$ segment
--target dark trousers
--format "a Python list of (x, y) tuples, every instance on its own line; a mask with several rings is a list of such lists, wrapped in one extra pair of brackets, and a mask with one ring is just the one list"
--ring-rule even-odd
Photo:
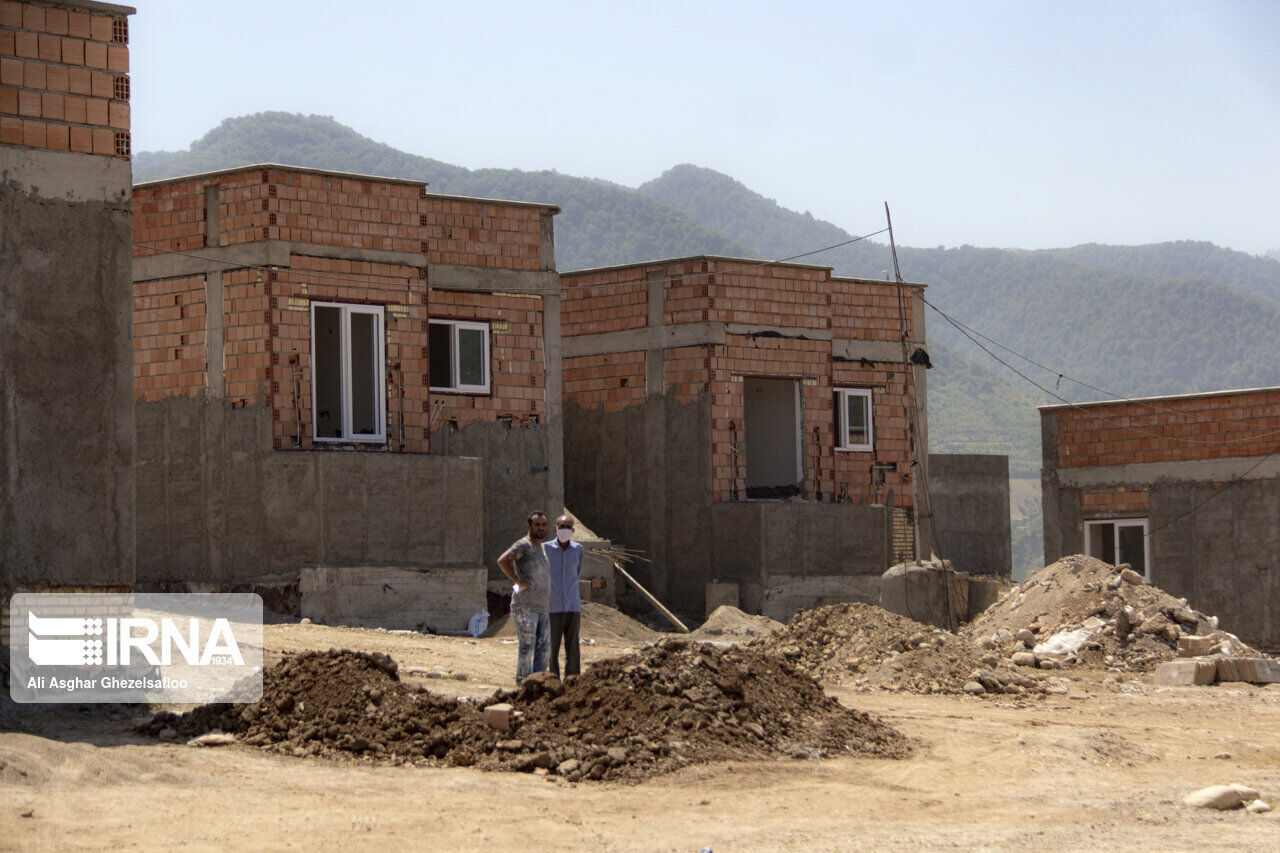
[(551, 643), (550, 672), (560, 678), (559, 655), (562, 637), (565, 645), (565, 676), (580, 674), (579, 635), (581, 617), (579, 612), (552, 612), (550, 616), (550, 637)]

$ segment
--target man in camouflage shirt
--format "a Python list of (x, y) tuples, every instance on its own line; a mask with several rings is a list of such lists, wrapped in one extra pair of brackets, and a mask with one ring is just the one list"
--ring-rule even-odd
[(546, 671), (548, 667), (550, 638), (549, 605), (550, 583), (549, 564), (543, 548), (543, 541), (547, 534), (548, 523), (545, 513), (536, 510), (527, 518), (527, 535), (516, 541), (498, 560), (499, 568), (514, 584), (511, 606), (511, 617), (516, 626), (518, 639), (518, 655), (516, 681), (518, 686), (530, 673)]

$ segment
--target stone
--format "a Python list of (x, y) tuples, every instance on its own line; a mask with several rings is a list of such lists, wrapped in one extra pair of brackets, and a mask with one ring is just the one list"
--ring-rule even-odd
[(1028, 629), (1025, 628), (1017, 632), (1017, 639), (1021, 641), (1025, 647), (1030, 648), (1035, 645), (1036, 638), (1034, 633)]
[(1228, 785), (1215, 785), (1204, 788), (1187, 795), (1183, 798), (1183, 804), (1188, 807), (1227, 810), (1236, 808), (1247, 802), (1258, 800), (1258, 791), (1238, 783)]
[(502, 751), (517, 752), (523, 749), (524, 745), (523, 741), (518, 739), (499, 741), (495, 745), (498, 750)]
[(1014, 653), (1011, 657), (1011, 660), (1015, 665), (1023, 667), (1036, 667), (1038, 659), (1035, 653), (1027, 651)]
[(1058, 660), (1050, 658), (1039, 659), (1038, 665), (1040, 669), (1055, 670), (1061, 668), (1062, 664)]
[(571, 758), (564, 761), (557, 765), (556, 772), (562, 776), (568, 776), (574, 773), (580, 768), (582, 763), (580, 760)]
[(187, 746), (200, 747), (208, 747), (223, 746), (233, 744), (236, 739), (233, 734), (218, 732), (210, 732), (187, 741)]
[(1260, 799), (1256, 799), (1246, 806), (1246, 810), (1251, 813), (1258, 814), (1269, 812), (1273, 809), (1270, 804)]
[(1120, 577), (1123, 581), (1132, 585), (1146, 585), (1147, 581), (1138, 573), (1131, 569), (1123, 569), (1120, 573)]
[(982, 684), (976, 681), (968, 681), (963, 686), (963, 691), (968, 694), (975, 695), (983, 695), (986, 691)]
[(613, 764), (617, 764), (624, 763), (627, 758), (627, 753), (626, 749), (619, 747), (613, 747), (608, 749), (606, 754), (609, 760)]
[(990, 637), (984, 637), (979, 640), (979, 646), (984, 649), (996, 649), (996, 643), (994, 639)]

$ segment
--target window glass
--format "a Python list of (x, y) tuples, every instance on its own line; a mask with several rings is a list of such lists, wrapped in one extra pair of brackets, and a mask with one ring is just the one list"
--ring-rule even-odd
[(481, 329), (458, 327), (457, 331), (458, 339), (458, 373), (459, 385), (470, 386), (482, 386), (486, 384), (485, 357), (485, 331)]
[(1121, 524), (1118, 529), (1119, 537), (1120, 558), (1117, 562), (1129, 563), (1133, 570), (1146, 576), (1145, 553), (1145, 527), (1141, 524)]
[(343, 425), (341, 362), (341, 308), (318, 305), (314, 310), (314, 341), (315, 363), (313, 367), (314, 384), (315, 436), (323, 438), (341, 438)]
[(377, 318), (374, 314), (352, 311), (350, 315), (352, 414), (352, 435), (376, 435), (380, 432), (378, 421), (378, 390), (377, 380), (380, 372), (377, 368)]
[(867, 409), (868, 397), (858, 394), (846, 394), (847, 411), (846, 416), (846, 439), (845, 444), (849, 446), (866, 445), (870, 443), (869, 430), (869, 418)]
[(452, 335), (453, 327), (449, 324), (439, 323), (430, 323), (429, 328), (429, 364), (430, 386), (440, 388), (453, 388)]

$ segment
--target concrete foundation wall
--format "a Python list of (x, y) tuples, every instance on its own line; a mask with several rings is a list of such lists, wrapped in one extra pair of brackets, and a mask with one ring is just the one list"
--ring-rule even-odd
[(134, 491), (129, 197), (132, 170), (125, 159), (0, 146), (0, 580), (4, 588), (126, 586), (134, 580)]
[(1008, 457), (1002, 455), (957, 454), (929, 454), (929, 483), (938, 556), (951, 561), (956, 570), (977, 574), (1012, 575), (1012, 558)]
[[(1186, 598), (1195, 609), (1220, 617), (1222, 628), (1249, 642), (1269, 648), (1280, 647), (1280, 479), (1245, 480), (1217, 487), (1231, 478), (1224, 472), (1221, 479), (1206, 481), (1163, 479), (1155, 482), (1127, 480), (1103, 484), (1090, 482), (1088, 488), (1146, 488), (1150, 498), (1149, 520), (1150, 540), (1151, 582), (1173, 595)], [(1045, 562), (1084, 551), (1083, 515), (1080, 509), (1081, 487), (1060, 483), (1055, 472), (1044, 472)]]
[(646, 402), (613, 413), (565, 405), (564, 479), (567, 502), (595, 532), (619, 545), (642, 550), (651, 563), (637, 563), (630, 571), (668, 606), (684, 614), (701, 614), (711, 558), (710, 405), (705, 393), (692, 403), (680, 404), (673, 395), (649, 397)]
[(668, 606), (682, 614), (700, 618), (705, 612), (706, 585), (710, 582), (738, 583), (743, 610), (764, 610), (776, 618), (787, 618), (798, 608), (851, 599), (877, 601), (880, 575), (889, 564), (889, 519), (886, 507), (864, 504), (828, 504), (777, 502), (711, 503), (709, 437), (710, 407), (705, 394), (693, 403), (681, 404), (668, 394), (612, 413), (566, 405), (565, 479), (568, 502), (594, 530), (619, 545), (642, 550), (652, 563), (634, 565), (632, 573)]
[(159, 585), (180, 581), (230, 584), (310, 566), (478, 567), (482, 561), (483, 467), (479, 459), (352, 451), (275, 452), (272, 448), (270, 411), (264, 408), (231, 409), (225, 402), (206, 398), (172, 398), (136, 405), (138, 436), (137, 525), (139, 585)]
[(486, 610), (485, 575), (483, 568), (438, 568), (417, 570), (393, 567), (318, 567), (303, 569), (300, 577), (301, 615), (321, 623), (454, 634), (466, 633), (471, 615)]
[(487, 566), (489, 579), (498, 580), (504, 578), (496, 564), (497, 558), (515, 541), (526, 534), (526, 518), (534, 509), (546, 512), (552, 524), (564, 505), (563, 497), (556, 492), (551, 466), (554, 462), (551, 445), (553, 427), (549, 424), (509, 426), (493, 422), (473, 422), (458, 429), (448, 425), (431, 432), (432, 455), (451, 457), (472, 457), (483, 467), (484, 509), (466, 522), (473, 526), (478, 525), (482, 532), (482, 559), (477, 564)]

